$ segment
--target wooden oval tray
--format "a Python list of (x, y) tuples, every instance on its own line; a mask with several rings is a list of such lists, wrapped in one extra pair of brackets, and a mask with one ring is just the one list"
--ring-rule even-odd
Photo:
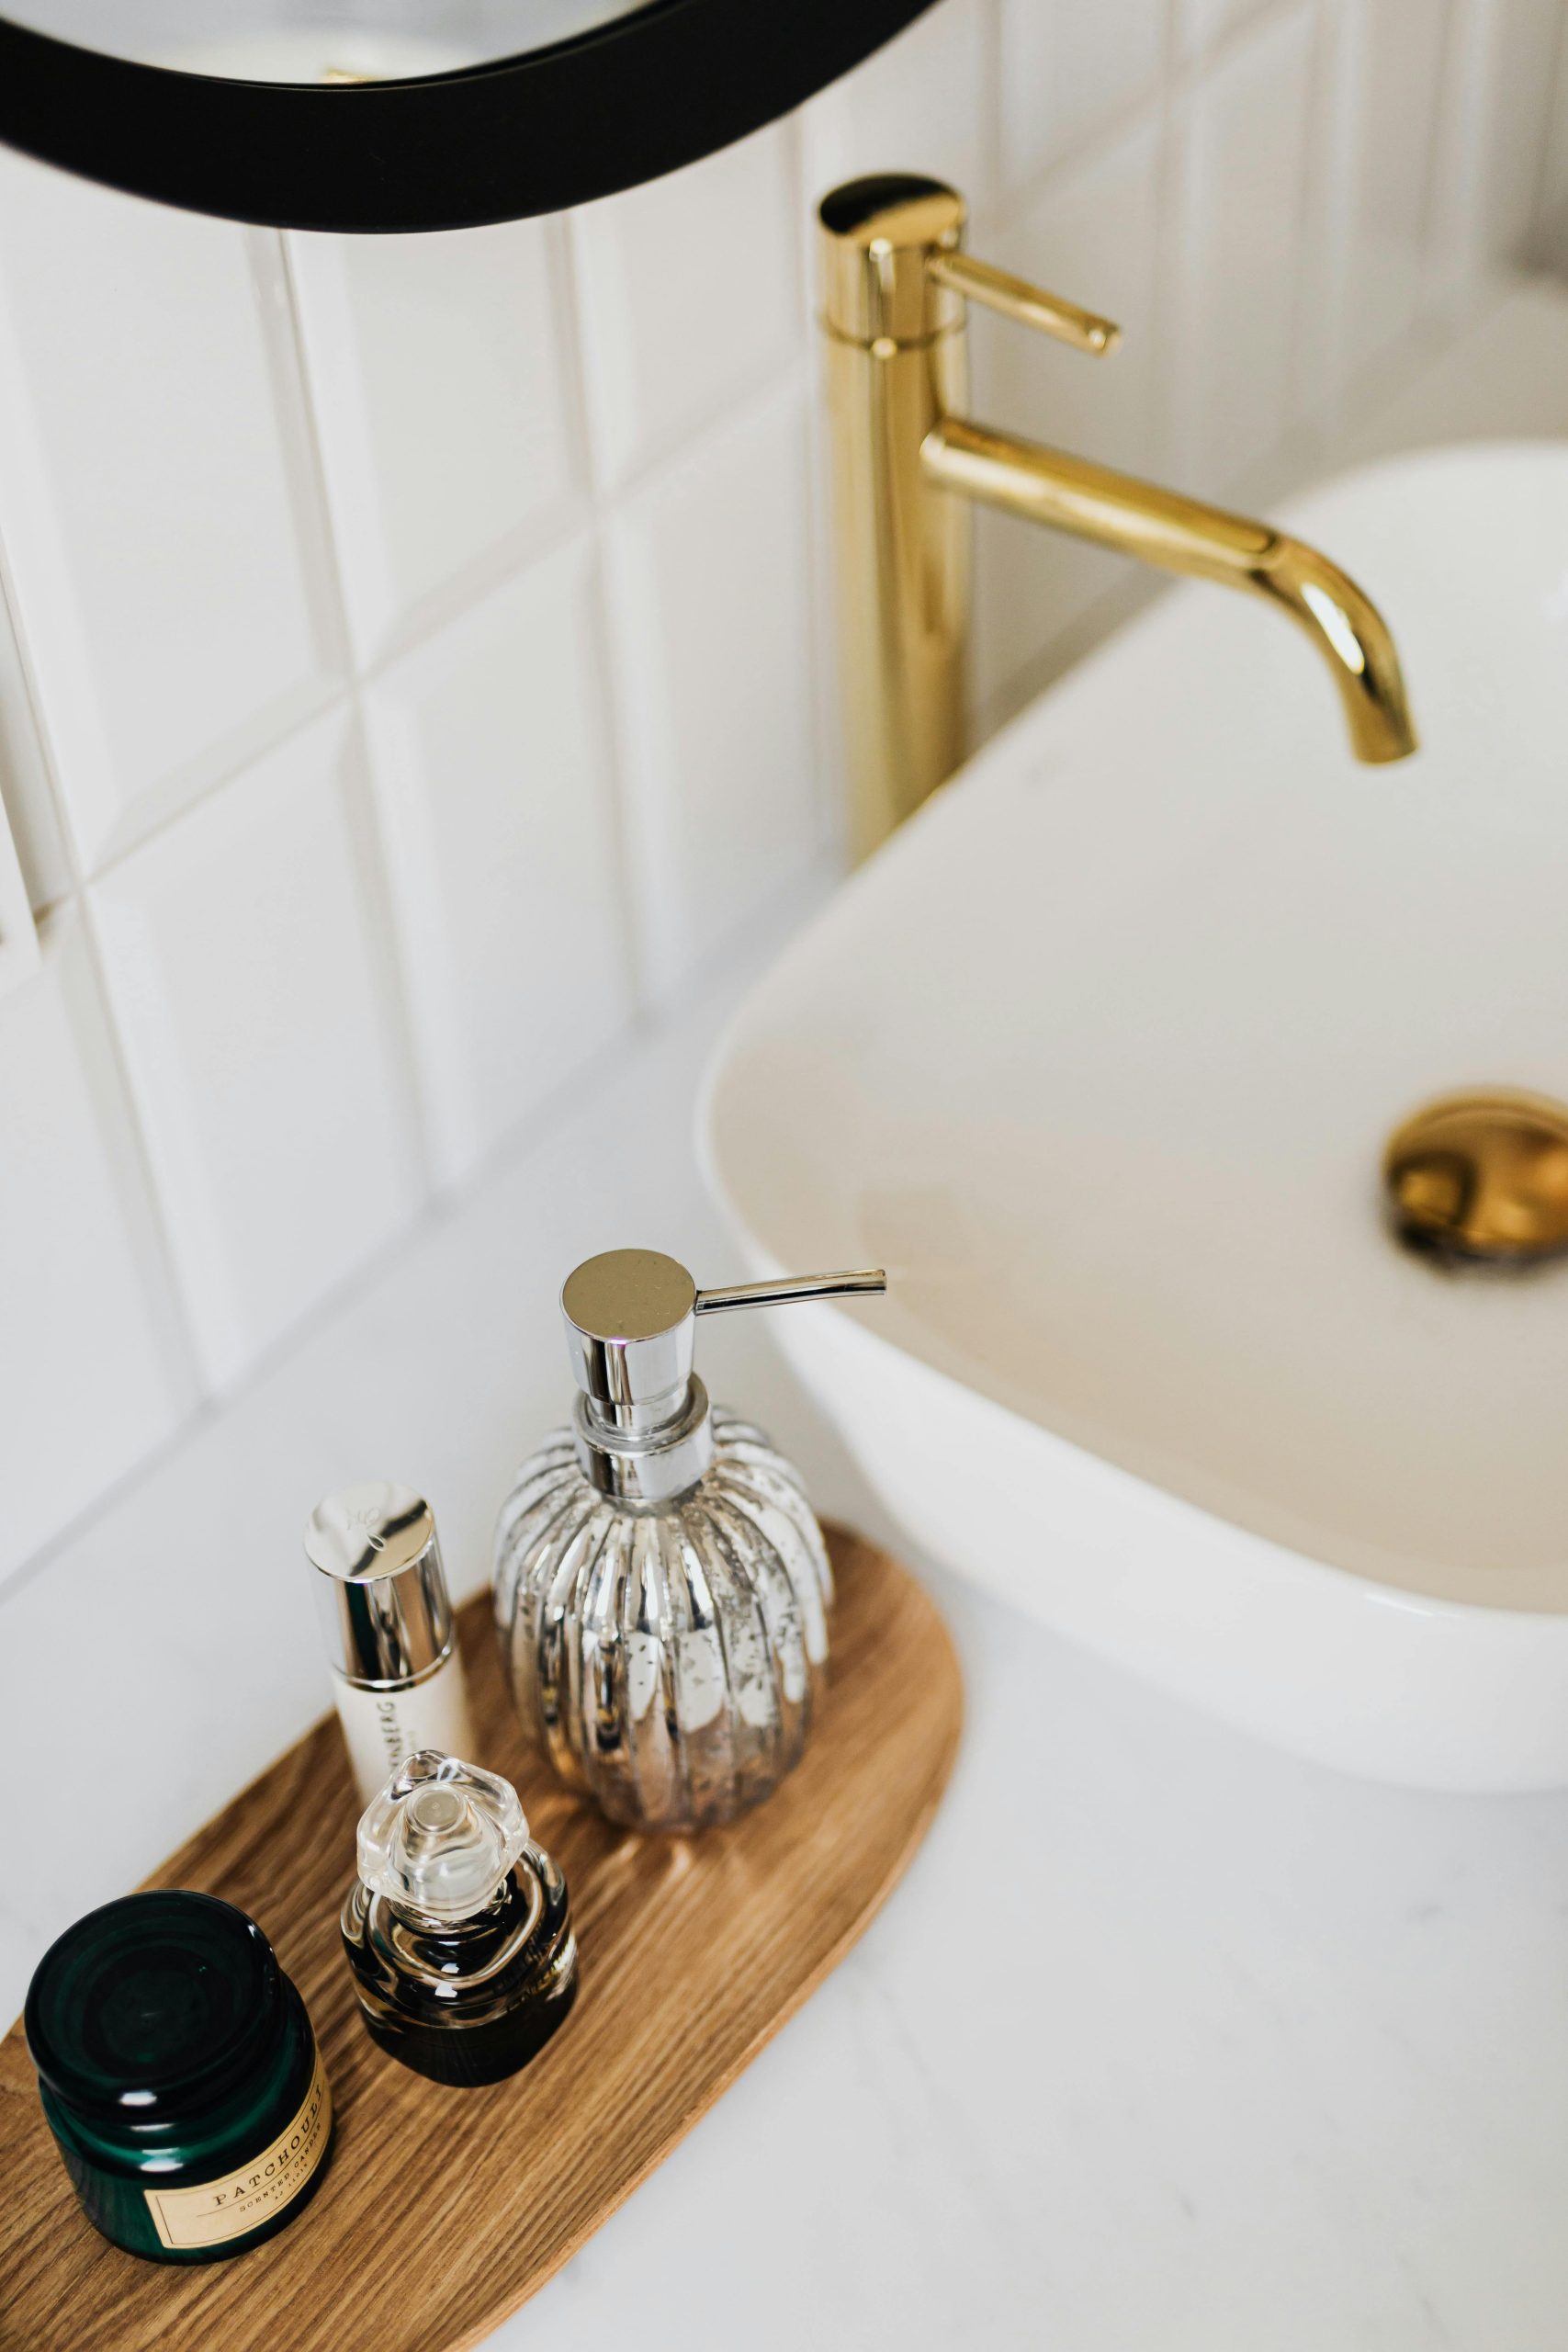
[[(575, 2012), (533, 2064), (505, 2083), (466, 2090), (432, 2085), (381, 2052), (362, 2028), (337, 1933), (337, 1910), (353, 1872), (355, 1803), (335, 1718), (326, 1717), (147, 1882), (222, 1894), (259, 1919), (303, 1996), (322, 2048), (337, 2113), (334, 2154), (319, 2193), (293, 2226), (244, 2256), (192, 2269), (148, 2264), (111, 2247), (85, 2222), (44, 2122), (19, 2021), (0, 2046), (0, 2345), (8, 2352), (335, 2352), (373, 2343), (379, 2352), (444, 2352), (475, 2344), (545, 2282), (704, 2113), (857, 1939), (903, 1871), (933, 1816), (955, 1755), (963, 1709), (958, 1662), (935, 1606), (906, 1571), (858, 1537), (829, 1531), (839, 1590), (829, 1697), (803, 1762), (771, 1801), (728, 1828), (682, 1840), (617, 1831), (547, 1781), (521, 1742), (503, 1686), (485, 1595), (459, 1612), (480, 1760), (516, 1779), (535, 1832), (567, 1871), (581, 1957)], [(444, 2247), (439, 2266), (420, 2258), (431, 2242)]]

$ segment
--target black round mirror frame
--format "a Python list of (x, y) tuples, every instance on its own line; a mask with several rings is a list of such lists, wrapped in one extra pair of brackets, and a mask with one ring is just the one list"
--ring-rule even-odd
[(455, 74), (416, 80), (321, 86), (226, 80), (141, 64), (60, 41), (0, 19), (0, 141), (73, 173), (179, 208), (269, 226), (364, 232), (423, 232), (480, 225), (561, 209), (655, 178), (764, 126), (840, 76), (921, 14), (933, 0), (652, 0), (650, 5), (574, 41)]

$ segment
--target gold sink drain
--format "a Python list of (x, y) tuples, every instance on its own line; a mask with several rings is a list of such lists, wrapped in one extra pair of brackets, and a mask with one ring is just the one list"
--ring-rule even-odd
[(1392, 1136), (1383, 1154), (1383, 1180), (1392, 1222), (1399, 1238), (1414, 1250), (1448, 1262), (1520, 1268), (1568, 1251), (1568, 1105), (1517, 1089), (1487, 1088), (1447, 1094), (1418, 1110)]

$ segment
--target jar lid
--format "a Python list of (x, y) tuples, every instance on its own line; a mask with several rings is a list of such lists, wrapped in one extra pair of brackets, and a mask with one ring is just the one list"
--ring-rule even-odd
[(47, 1951), (30, 1981), (24, 2018), (27, 2042), (41, 2080), (68, 2106), (133, 2126), (202, 2106), (231, 2083), (269, 2064), (281, 2023), (283, 1978), (268, 1939), (247, 1915), (222, 1900), (189, 1890), (142, 1892), (110, 1903), (79, 1918)]

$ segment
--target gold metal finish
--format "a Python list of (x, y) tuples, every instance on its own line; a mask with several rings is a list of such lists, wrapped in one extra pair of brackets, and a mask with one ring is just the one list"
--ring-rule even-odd
[(1397, 1129), (1384, 1151), (1383, 1178), (1392, 1220), (1400, 1238), (1422, 1252), (1448, 1261), (1520, 1268), (1568, 1251), (1568, 1104), (1513, 1088), (1489, 1088), (1450, 1094), (1425, 1106)]
[(1383, 618), (1354, 582), (1318, 551), (1268, 526), (1072, 456), (991, 432), (959, 417), (949, 417), (927, 434), (920, 454), (926, 478), (939, 486), (1132, 556), (1158, 568), (1255, 593), (1277, 604), (1309, 635), (1335, 678), (1356, 758), (1373, 764), (1401, 759), (1416, 747), (1396, 653)]
[(926, 435), (967, 398), (964, 300), (931, 277), (929, 255), (956, 247), (965, 218), (962, 198), (936, 182), (858, 182), (826, 199), (821, 209), (825, 344), (832, 432), (844, 725), (847, 738), (852, 854), (863, 859), (960, 763), (964, 755), (972, 522), (965, 502), (934, 495), (920, 469), (919, 451)]
[(964, 325), (964, 300), (943, 288), (931, 266), (933, 260), (958, 252), (966, 218), (964, 202), (955, 190), (933, 180), (901, 174), (858, 180), (832, 191), (819, 206), (822, 322), (829, 334), (871, 348), (886, 344), (916, 345)]
[(1336, 681), (1355, 756), (1371, 763), (1404, 758), (1417, 746), (1395, 650), (1382, 615), (1350, 579), (1314, 548), (1254, 521), (966, 419), (966, 302), (976, 301), (1092, 356), (1113, 351), (1120, 331), (1105, 319), (965, 254), (964, 199), (942, 183), (911, 175), (883, 175), (838, 187), (820, 205), (820, 273), (834, 469), (843, 696), (853, 854), (863, 858), (961, 763), (965, 739), (973, 501), (980, 501), (1174, 571), (1245, 590), (1274, 603), (1311, 638)]
[(942, 287), (982, 304), (1012, 322), (1043, 333), (1090, 356), (1103, 356), (1117, 347), (1122, 331), (1114, 322), (1032, 286), (1028, 282), (961, 252), (940, 252), (927, 263), (929, 276)]

